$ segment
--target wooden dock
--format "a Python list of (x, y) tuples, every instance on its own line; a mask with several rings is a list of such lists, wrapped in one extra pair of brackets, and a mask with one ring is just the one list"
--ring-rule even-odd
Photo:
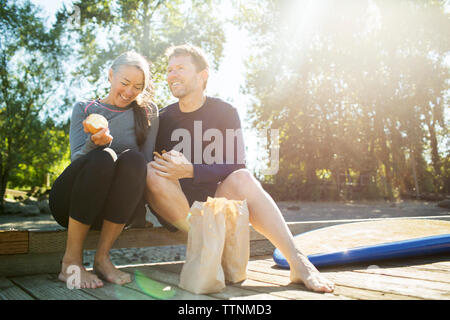
[(335, 282), (336, 288), (333, 294), (325, 294), (310, 292), (303, 284), (291, 284), (289, 278), (289, 271), (275, 267), (271, 256), (251, 257), (248, 267), (248, 279), (238, 284), (228, 284), (222, 292), (208, 295), (197, 295), (178, 288), (179, 276), (183, 262), (159, 263), (122, 268), (133, 275), (133, 282), (122, 286), (105, 283), (104, 287), (95, 289), (68, 289), (65, 283), (58, 280), (56, 274), (44, 274), (14, 277), (0, 277), (0, 299), (35, 300), (152, 300), (156, 299), (195, 300), (225, 299), (278, 300), (290, 299), (313, 300), (343, 299), (384, 300), (450, 299), (450, 255), (387, 261), (373, 265), (357, 265), (335, 268), (322, 269), (323, 274)]
[[(133, 275), (133, 282), (122, 286), (105, 283), (104, 287), (95, 289), (68, 289), (65, 283), (58, 280), (54, 267), (45, 272), (38, 268), (39, 272), (33, 274), (31, 265), (20, 274), (14, 273), (14, 260), (21, 264), (33, 261), (18, 257), (34, 257), (40, 254), (31, 252), (20, 254), (0, 254), (0, 289), (0, 299), (5, 300), (172, 300), (249, 300), (354, 300), (450, 300), (450, 253), (436, 256), (426, 256), (406, 259), (381, 261), (363, 264), (324, 268), (319, 270), (327, 277), (336, 283), (336, 287), (334, 293), (326, 294), (310, 292), (304, 285), (290, 283), (289, 271), (277, 267), (268, 253), (273, 251), (273, 247), (252, 232), (251, 239), (251, 257), (248, 265), (247, 280), (236, 284), (228, 284), (222, 292), (205, 295), (192, 294), (178, 287), (180, 272), (184, 262), (170, 262), (120, 267)], [(289, 223), (290, 228), (295, 232), (318, 228), (316, 224)], [(47, 252), (50, 258), (60, 249)], [(28, 235), (29, 240), (37, 235)], [(29, 243), (27, 247), (31, 248), (33, 244)], [(7, 263), (11, 272), (5, 272), (8, 268)], [(125, 233), (124, 238), (131, 237)], [(261, 242), (256, 247), (255, 242)], [(446, 220), (450, 217), (441, 217)], [(323, 224), (331, 222), (319, 222)], [(3, 239), (7, 239), (4, 233)]]

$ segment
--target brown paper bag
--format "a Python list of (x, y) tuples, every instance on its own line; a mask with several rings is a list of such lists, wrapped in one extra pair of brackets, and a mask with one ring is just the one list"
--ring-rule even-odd
[(234, 283), (242, 281), (246, 279), (247, 275), (246, 271), (250, 253), (249, 238), (249, 213), (246, 201), (237, 201), (227, 200), (225, 205), (226, 209), (226, 229), (225, 244), (222, 259), (222, 265), (225, 276), (225, 280)]
[(225, 288), (225, 280), (232, 282), (238, 282), (246, 279), (246, 269), (249, 257), (249, 215), (246, 201), (239, 201), (208, 197), (206, 202), (196, 202), (191, 206), (189, 221), (190, 225), (185, 263), (180, 274), (180, 287), (194, 293), (199, 294), (218, 292)]
[(186, 260), (180, 275), (180, 287), (194, 293), (199, 294), (218, 292), (225, 288), (225, 284), (224, 273), (221, 264), (225, 238), (225, 214), (217, 208), (215, 208), (215, 201), (205, 202), (201, 202), (195, 201), (191, 207), (189, 220), (190, 226), (187, 245)]

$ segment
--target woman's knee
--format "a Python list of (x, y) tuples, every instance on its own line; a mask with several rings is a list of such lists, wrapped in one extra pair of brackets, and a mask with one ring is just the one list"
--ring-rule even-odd
[(137, 179), (141, 178), (143, 179), (146, 175), (146, 161), (143, 155), (139, 152), (131, 150), (126, 150), (119, 156), (116, 165), (121, 171), (123, 169), (127, 171), (127, 174), (134, 176), (132, 177)]
[(132, 150), (128, 149), (122, 153), (118, 159), (119, 162), (126, 162), (130, 164), (130, 165), (134, 165), (140, 167), (144, 166), (145, 168), (146, 162), (146, 161), (142, 153)]
[(93, 174), (107, 175), (111, 175), (113, 171), (114, 165), (117, 158), (115, 151), (109, 148), (102, 149), (97, 149), (90, 152), (87, 156), (87, 160), (85, 165), (85, 169), (89, 170)]

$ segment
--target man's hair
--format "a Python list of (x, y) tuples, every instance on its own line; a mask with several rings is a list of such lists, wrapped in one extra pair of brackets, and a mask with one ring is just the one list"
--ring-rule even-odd
[(190, 56), (196, 68), (196, 71), (199, 72), (205, 69), (209, 69), (209, 64), (206, 58), (205, 54), (201, 48), (188, 44), (182, 44), (184, 45), (172, 46), (166, 50), (165, 55), (169, 61), (172, 57), (179, 56)]

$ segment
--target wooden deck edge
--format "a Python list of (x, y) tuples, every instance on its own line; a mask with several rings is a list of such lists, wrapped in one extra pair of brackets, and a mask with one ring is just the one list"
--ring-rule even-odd
[[(65, 249), (67, 234), (66, 230), (43, 231), (39, 230), (30, 230), (28, 231), (0, 231), (0, 255), (31, 253), (50, 253), (63, 252)], [(187, 234), (181, 231), (175, 232), (171, 232), (163, 227), (154, 227), (150, 228), (140, 228), (124, 230), (112, 248), (134, 248), (185, 244), (187, 241)], [(383, 220), (420, 219), (437, 219), (450, 221), (450, 215), (444, 215), (440, 216), (431, 216), (409, 217), (366, 219), (348, 219), (316, 221), (288, 222), (287, 224), (292, 234), (299, 234), (305, 232), (338, 224), (363, 222)], [(87, 250), (95, 250), (100, 236), (100, 231), (90, 231), (86, 239), (84, 248)], [(250, 241), (263, 240), (266, 238), (257, 232), (250, 225)]]
[[(45, 273), (54, 273), (59, 272), (61, 258), (64, 252), (67, 234), (66, 230), (52, 231), (36, 231), (11, 231), (0, 231), (0, 276), (15, 276)], [(113, 248), (134, 248), (173, 245), (181, 245), (187, 243), (187, 234), (182, 232), (170, 232), (161, 226), (156, 228), (149, 228), (125, 230), (116, 242)], [(316, 229), (339, 224), (373, 221), (386, 219), (352, 219), (348, 220), (337, 220), (294, 222), (288, 223), (288, 227), (294, 235)], [(272, 254), (274, 247), (270, 242), (251, 227), (250, 232), (250, 256), (266, 255)], [(85, 243), (85, 250), (95, 250), (100, 233), (96, 231), (90, 231)], [(390, 219), (434, 219), (450, 221), (450, 215), (442, 216), (387, 218)], [(9, 232), (20, 232), (16, 237)], [(14, 248), (19, 249), (14, 252)]]

